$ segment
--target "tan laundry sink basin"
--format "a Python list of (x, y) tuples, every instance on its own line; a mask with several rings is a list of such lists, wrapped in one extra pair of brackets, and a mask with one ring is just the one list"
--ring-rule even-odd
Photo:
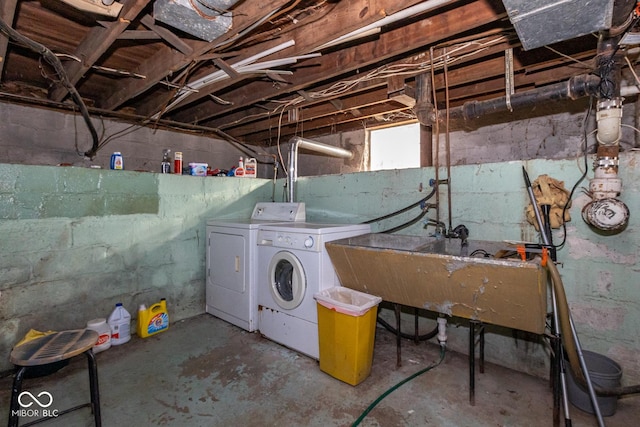
[(538, 258), (530, 261), (522, 261), (516, 258), (496, 258), (491, 256), (499, 253), (516, 249), (511, 245), (501, 242), (469, 240), (464, 247), (459, 239), (441, 239), (389, 234), (373, 233), (326, 243), (327, 250), (342, 285), (346, 287), (381, 297), (385, 301), (426, 309), (432, 311), (540, 334), (544, 333), (547, 308), (547, 275)]

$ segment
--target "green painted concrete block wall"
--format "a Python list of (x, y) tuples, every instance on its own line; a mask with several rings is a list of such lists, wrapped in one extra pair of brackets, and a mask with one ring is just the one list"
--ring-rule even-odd
[(167, 299), (172, 322), (205, 312), (205, 220), (210, 217), (233, 216), (248, 217), (256, 201), (268, 201), (273, 191), (270, 180), (180, 176), (120, 171), (0, 164), (0, 330), (0, 370), (10, 369), (8, 355), (12, 346), (31, 328), (37, 330), (83, 328), (90, 319), (108, 316), (116, 302), (122, 302), (135, 319), (138, 304), (149, 305), (163, 297)]
[[(129, 310), (164, 297), (168, 300), (173, 321), (204, 312), (205, 219), (211, 217), (248, 217), (256, 201), (269, 201), (273, 190), (272, 181), (190, 177), (130, 172), (32, 166), (0, 165), (0, 252), (0, 350), (2, 369), (7, 369), (9, 348), (30, 329), (56, 329), (81, 327), (91, 318), (107, 316), (115, 302), (122, 301)], [(640, 243), (637, 214), (640, 209), (640, 185), (633, 175), (640, 153), (626, 151), (621, 158), (620, 175), (624, 183), (621, 198), (631, 209), (631, 220), (625, 232), (615, 236), (603, 236), (589, 229), (580, 218), (580, 211), (588, 199), (579, 189), (574, 197), (565, 248), (559, 252), (560, 268), (583, 347), (609, 356), (623, 365), (625, 384), (640, 381), (640, 362), (636, 356), (640, 350), (640, 271), (637, 266)], [(471, 230), (471, 239), (537, 241), (537, 232), (525, 221), (524, 210), (528, 203), (521, 168), (524, 163), (532, 179), (543, 173), (563, 181), (569, 189), (583, 174), (575, 160), (536, 160), (452, 167), (451, 172), (452, 225), (463, 223)], [(428, 182), (436, 177), (434, 168), (423, 168), (298, 178), (297, 199), (306, 203), (309, 221), (360, 222), (384, 215), (425, 198), (431, 190)], [(548, 353), (536, 338), (492, 328), (487, 340), (487, 360), (545, 377)], [(78, 213), (73, 201), (76, 193), (101, 198), (118, 194), (131, 204), (119, 211), (116, 204), (100, 204), (103, 210)], [(451, 318), (449, 347), (465, 353), (468, 335), (463, 323)], [(415, 218), (420, 211), (415, 208), (402, 215), (373, 224), (373, 231), (383, 231)], [(420, 220), (400, 233), (426, 236), (434, 231)], [(447, 185), (440, 186), (440, 220), (447, 223)], [(54, 210), (40, 208), (47, 196), (67, 201)], [(554, 242), (562, 241), (563, 231), (554, 231)], [(425, 217), (435, 218), (435, 210), (431, 208)], [(138, 196), (147, 200), (142, 204), (133, 203)], [(444, 167), (439, 174), (440, 179), (447, 178)]]
[[(634, 384), (640, 381), (640, 308), (640, 270), (637, 265), (640, 249), (640, 183), (635, 176), (640, 153), (628, 150), (621, 155), (619, 174), (623, 181), (623, 191), (620, 197), (631, 210), (629, 225), (622, 234), (605, 236), (592, 230), (581, 219), (581, 208), (591, 200), (580, 188), (588, 188), (588, 178), (593, 176), (592, 170), (576, 191), (570, 211), (572, 219), (567, 225), (567, 242), (558, 253), (559, 266), (578, 333), (585, 349), (607, 355), (623, 366), (625, 384)], [(452, 167), (450, 184), (452, 227), (463, 223), (470, 229), (470, 238), (478, 240), (539, 242), (538, 232), (525, 219), (525, 208), (529, 203), (522, 172), (524, 164), (532, 181), (544, 173), (563, 182), (568, 190), (579, 180), (584, 170), (582, 160), (541, 160), (510, 162)], [(300, 178), (297, 189), (298, 200), (307, 202), (307, 214), (311, 219), (342, 218), (350, 222), (363, 222), (398, 210), (420, 200), (430, 193), (429, 181), (435, 178), (435, 168), (422, 168)], [(486, 346), (486, 359), (502, 365), (543, 377), (548, 375), (548, 351), (539, 338), (498, 328), (490, 328)], [(451, 319), (449, 346), (465, 354), (468, 350), (468, 329), (462, 319)], [(416, 218), (420, 211), (417, 207), (396, 217), (371, 224), (374, 231), (383, 231)], [(424, 219), (397, 233), (424, 236), (434, 233), (434, 226), (424, 227)], [(448, 224), (447, 185), (442, 185), (439, 192), (440, 220)], [(560, 229), (554, 231), (554, 243), (559, 244), (565, 233)], [(407, 320), (407, 332), (413, 333), (413, 316)], [(432, 322), (422, 325), (423, 334), (434, 327)], [(439, 171), (439, 179), (447, 179), (446, 168)], [(431, 209), (424, 218), (435, 218), (436, 211)], [(436, 201), (435, 195), (428, 202)]]

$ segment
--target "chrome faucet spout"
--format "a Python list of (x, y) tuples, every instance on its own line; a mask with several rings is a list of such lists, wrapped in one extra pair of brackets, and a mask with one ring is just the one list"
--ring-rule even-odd
[(449, 230), (448, 237), (453, 238), (457, 238), (461, 239), (461, 256), (468, 256), (468, 242), (469, 230), (465, 225), (461, 224), (452, 229), (454, 230)]

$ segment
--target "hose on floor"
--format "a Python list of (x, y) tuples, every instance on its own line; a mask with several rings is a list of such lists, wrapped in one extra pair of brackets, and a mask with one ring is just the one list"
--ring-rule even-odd
[[(576, 377), (576, 381), (585, 388), (587, 388), (585, 377), (581, 367), (577, 350), (577, 345), (574, 339), (571, 327), (570, 314), (565, 291), (562, 280), (556, 266), (553, 262), (549, 261), (546, 266), (551, 276), (551, 280), (556, 297), (559, 321), (562, 337), (562, 342), (566, 351), (570, 365)], [(604, 388), (596, 384), (593, 384), (595, 391), (598, 396), (620, 396), (640, 393), (640, 385)]]
[(440, 349), (440, 359), (435, 363), (415, 373), (403, 380), (398, 383), (386, 391), (370, 404), (365, 410), (352, 425), (351, 427), (355, 427), (358, 426), (371, 410), (387, 396), (400, 387), (406, 383), (423, 374), (438, 366), (444, 359), (446, 351), (446, 348), (443, 344)]

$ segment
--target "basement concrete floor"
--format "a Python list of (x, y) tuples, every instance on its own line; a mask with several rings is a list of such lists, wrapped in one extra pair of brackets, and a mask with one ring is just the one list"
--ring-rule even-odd
[[(317, 362), (263, 338), (258, 333), (248, 333), (206, 313), (174, 324), (167, 331), (143, 340), (134, 335), (130, 342), (97, 354), (103, 423), (104, 427), (155, 426), (350, 426), (373, 401), (394, 385), (439, 360), (439, 347), (431, 342), (415, 345), (411, 342), (402, 342), (402, 367), (396, 368), (395, 336), (378, 327), (371, 375), (356, 387), (348, 385), (320, 371)], [(361, 426), (552, 426), (552, 395), (547, 381), (487, 363), (484, 372), (476, 377), (476, 406), (469, 405), (467, 357), (448, 351), (442, 364), (404, 384), (383, 399), (362, 421)], [(71, 360), (70, 364), (58, 372), (45, 377), (25, 380), (23, 389), (36, 395), (42, 391), (50, 392), (54, 400), (49, 409), (63, 409), (88, 400), (88, 377), (86, 373), (86, 358), (80, 356)], [(640, 395), (619, 399), (616, 414), (604, 419), (607, 426), (637, 426), (640, 415)], [(90, 410), (85, 408), (42, 424), (49, 426), (92, 426)], [(0, 378), (0, 420), (7, 420), (12, 377)], [(598, 426), (595, 416), (571, 407), (573, 426)]]

